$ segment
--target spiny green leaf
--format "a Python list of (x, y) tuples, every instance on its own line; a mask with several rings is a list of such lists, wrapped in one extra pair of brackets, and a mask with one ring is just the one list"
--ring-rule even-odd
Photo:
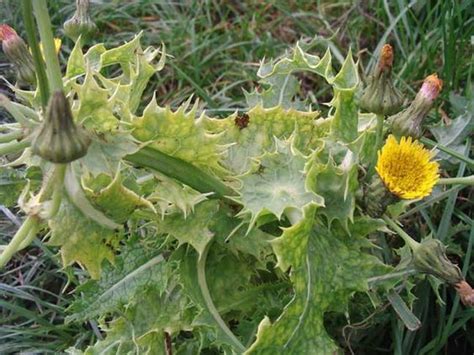
[(308, 187), (313, 191), (324, 198), (324, 208), (319, 211), (326, 217), (328, 225), (331, 226), (333, 220), (337, 219), (346, 230), (348, 227), (348, 220), (352, 221), (355, 205), (355, 194), (358, 187), (358, 169), (355, 163), (355, 154), (351, 151), (346, 149), (346, 154), (341, 164), (337, 165), (330, 156), (326, 164), (313, 164), (309, 170), (307, 178)]
[(247, 102), (249, 107), (262, 106), (266, 108), (270, 108), (280, 106), (286, 109), (293, 108), (300, 109), (304, 109), (304, 103), (294, 100), (299, 88), (299, 84), (296, 78), (293, 74), (300, 71), (306, 71), (318, 74), (330, 80), (333, 77), (331, 63), (331, 54), (328, 49), (322, 59), (317, 56), (306, 53), (301, 47), (299, 43), (297, 43), (292, 53), (283, 57), (275, 62), (271, 61), (266, 64), (263, 60), (257, 73), (260, 78), (259, 82), (265, 88), (260, 91), (255, 91), (251, 93), (245, 92)]
[(134, 143), (133, 138), (129, 133), (123, 132), (124, 133), (116, 132), (113, 134), (104, 134), (99, 137), (94, 137), (86, 155), (85, 156), (72, 164), (82, 167), (86, 172), (96, 176), (102, 173), (106, 174), (110, 176), (114, 176), (119, 166), (119, 164), (124, 156), (137, 152), (139, 148), (137, 144)]
[(96, 191), (89, 190), (89, 197), (104, 213), (118, 223), (123, 223), (128, 220), (133, 212), (138, 208), (145, 208), (154, 210), (153, 204), (146, 199), (139, 196), (134, 192), (126, 188), (122, 183), (122, 179), (119, 171), (116, 172), (115, 178), (106, 185), (99, 189), (96, 185)]
[(183, 290), (197, 308), (198, 312), (192, 323), (193, 327), (200, 332), (205, 343), (222, 348), (226, 352), (234, 352), (238, 351), (242, 352), (243, 348), (237, 339), (230, 331), (219, 315), (217, 309), (215, 309), (207, 289), (207, 285), (203, 288), (202, 282), (205, 282), (204, 259), (200, 259), (199, 255), (193, 250), (188, 248), (185, 252), (182, 247), (174, 256), (182, 260), (180, 268), (180, 281), (183, 287)]
[(84, 74), (86, 67), (86, 63), (84, 55), (82, 51), (82, 42), (80, 37), (76, 42), (74, 47), (69, 56), (66, 71), (66, 78), (70, 79), (78, 75)]
[(205, 123), (208, 119), (204, 114), (196, 120), (196, 105), (187, 111), (189, 102), (182, 106), (177, 111), (173, 111), (168, 107), (164, 108), (157, 105), (155, 97), (153, 98), (144, 111), (142, 116), (135, 119), (132, 123), (134, 129), (133, 133), (134, 137), (143, 142), (147, 142), (152, 147), (162, 152), (191, 163), (196, 166), (206, 171), (216, 175), (224, 175), (226, 171), (221, 164), (222, 156), (224, 149), (219, 143), (217, 136), (207, 131)]
[(123, 248), (114, 265), (105, 265), (99, 281), (90, 281), (79, 288), (76, 292), (82, 294), (69, 308), (71, 315), (67, 317), (66, 321), (83, 321), (114, 312), (131, 303), (134, 304), (147, 287), (152, 287), (156, 290), (164, 292), (171, 277), (171, 266), (158, 251), (155, 244), (154, 248), (146, 247), (145, 243), (135, 242), (128, 244)]
[(99, 341), (82, 352), (72, 348), (68, 349), (69, 353), (76, 354), (96, 355), (131, 354), (165, 354), (165, 332), (171, 335), (175, 334), (182, 330), (188, 331), (192, 330), (191, 323), (193, 311), (189, 305), (189, 300), (183, 295), (180, 286), (175, 285), (170, 287), (164, 292), (159, 292), (151, 287), (143, 289), (133, 300), (132, 304), (124, 309), (123, 316), (116, 318), (107, 325), (102, 326), (106, 336), (104, 340)]
[(234, 212), (224, 206), (220, 206), (218, 217), (214, 219), (211, 229), (215, 236), (216, 242), (223, 246), (232, 253), (236, 255), (251, 255), (260, 263), (262, 268), (265, 267), (271, 252), (270, 240), (274, 238), (269, 234), (257, 228), (253, 228), (247, 232), (246, 224), (242, 221), (233, 216)]
[(157, 218), (157, 222), (160, 233), (168, 234), (179, 241), (179, 244), (188, 243), (201, 255), (203, 253), (204, 249), (214, 235), (209, 228), (219, 208), (217, 201), (205, 201), (196, 206), (193, 214), (185, 217), (180, 213), (178, 213), (168, 216), (163, 220)]
[(351, 52), (350, 51), (347, 57), (343, 64), (342, 68), (332, 81), (334, 92), (334, 97), (330, 104), (334, 107), (335, 111), (332, 117), (331, 132), (337, 140), (338, 139), (344, 142), (351, 142), (357, 138), (358, 128), (358, 107), (355, 100), (355, 92), (359, 83), (359, 78), (357, 68), (353, 60)]
[(60, 251), (63, 263), (66, 266), (76, 262), (84, 266), (88, 271), (92, 278), (97, 279), (99, 278), (102, 266), (102, 261), (107, 260), (112, 263), (114, 259), (114, 246), (117, 242), (118, 236), (116, 232), (102, 227), (93, 221), (87, 218), (64, 196), (60, 209), (57, 215), (49, 221), (49, 226), (51, 230), (51, 236), (48, 243), (53, 246), (61, 246)]
[(279, 220), (285, 211), (292, 211), (298, 215), (302, 216), (302, 211), (304, 207), (310, 204), (322, 206), (324, 202), (323, 198), (315, 193), (310, 191), (306, 187), (306, 173), (304, 172), (306, 161), (305, 157), (292, 146), (292, 141), (283, 142), (285, 141), (276, 140), (276, 151), (265, 154), (258, 159), (258, 164), (250, 171), (246, 174), (240, 177), (242, 186), (239, 192), (238, 200), (245, 208), (239, 213), (242, 215), (250, 215), (250, 227), (254, 224), (258, 217), (272, 212)]
[(185, 218), (194, 211), (194, 207), (201, 202), (207, 199), (207, 194), (202, 194), (191, 188), (165, 176), (161, 175), (155, 177), (154, 191), (146, 198), (151, 202), (156, 204), (163, 219), (165, 215), (181, 211)]
[(325, 135), (329, 129), (329, 121), (321, 119), (317, 120), (318, 112), (305, 112), (292, 109), (287, 110), (279, 106), (267, 109), (260, 106), (256, 106), (248, 112), (248, 125), (240, 128), (236, 123), (237, 116), (233, 115), (225, 119), (213, 120), (206, 121), (206, 128), (212, 132), (219, 135), (221, 144), (228, 146), (224, 163), (227, 168), (237, 174), (242, 174), (248, 171), (251, 166), (252, 159), (260, 156), (266, 152), (275, 149), (275, 137), (282, 140), (288, 139), (293, 134), (295, 147), (304, 154), (308, 154), (318, 146), (318, 139)]
[(78, 96), (78, 107), (73, 106), (72, 110), (75, 117), (81, 121), (87, 129), (101, 133), (113, 131), (117, 130), (119, 123), (118, 119), (113, 115), (113, 106), (109, 100), (110, 91), (100, 87), (96, 81), (92, 72), (88, 72), (85, 77), (83, 85), (75, 84), (74, 89)]
[[(165, 59), (165, 51), (150, 47), (143, 50), (140, 45), (141, 33), (131, 41), (119, 47), (107, 50), (103, 45), (95, 45), (84, 56), (79, 41), (76, 44), (69, 59), (66, 76), (71, 79), (77, 76), (86, 74), (84, 83), (70, 82), (68, 83), (77, 94), (80, 102), (77, 112), (78, 117), (89, 128), (99, 132), (104, 132), (116, 129), (117, 124), (115, 114), (125, 121), (130, 121), (132, 115), (139, 106), (140, 100), (150, 78), (164, 67)], [(113, 64), (119, 64), (122, 71), (120, 75), (109, 78), (100, 73), (101, 69)], [(160, 58), (156, 64), (154, 62), (161, 52)]]
[(291, 277), (296, 295), (273, 325), (267, 317), (260, 324), (256, 341), (246, 353), (253, 354), (330, 354), (339, 350), (337, 344), (327, 333), (324, 326), (324, 314), (329, 311), (344, 312), (350, 297), (354, 292), (367, 290), (367, 278), (382, 269), (377, 259), (363, 252), (360, 248), (367, 247), (368, 243), (364, 237), (368, 233), (374, 231), (379, 225), (367, 220), (355, 220), (354, 224), (349, 226), (351, 233), (350, 237), (342, 230), (333, 227), (331, 231), (318, 219), (314, 219), (315, 206), (305, 209), (305, 218), (295, 225), (285, 230), (283, 235), (272, 243), (281, 269), (286, 270), (291, 267)]

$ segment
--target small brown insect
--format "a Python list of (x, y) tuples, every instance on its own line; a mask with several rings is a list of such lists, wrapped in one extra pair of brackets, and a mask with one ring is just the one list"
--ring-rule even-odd
[(241, 129), (242, 129), (247, 127), (249, 123), (249, 117), (247, 113), (242, 113), (244, 114), (237, 115), (237, 116), (234, 121), (236, 126), (237, 126)]

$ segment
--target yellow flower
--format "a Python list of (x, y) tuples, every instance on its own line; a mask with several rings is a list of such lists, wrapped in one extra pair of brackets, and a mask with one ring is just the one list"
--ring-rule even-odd
[(432, 155), (430, 151), (424, 148), (422, 144), (417, 141), (412, 141), (411, 137), (402, 137), (399, 144), (393, 135), (390, 135), (387, 140), (383, 148), (378, 153), (378, 160), (376, 170), (389, 191), (400, 198), (405, 199), (415, 199), (424, 197), (430, 194), (439, 177), (438, 172), (439, 166), (437, 162), (431, 161)]

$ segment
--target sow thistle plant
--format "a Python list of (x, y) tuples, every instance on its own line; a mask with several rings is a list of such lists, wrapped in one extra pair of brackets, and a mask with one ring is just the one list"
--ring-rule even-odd
[[(415, 200), (428, 196), (437, 183), (472, 183), (472, 178), (439, 179), (439, 167), (432, 152), (410, 136), (418, 128), (439, 90), (426, 99), (426, 85), (442, 85), (431, 77), (410, 106), (401, 113), (401, 97), (390, 80), (393, 50), (387, 45), (364, 94), (350, 50), (339, 71), (335, 74), (329, 49), (321, 58), (306, 52), (304, 43), (297, 43), (292, 52), (276, 61), (262, 62), (258, 73), (263, 89), (246, 94), (250, 108), (244, 113), (216, 119), (198, 111), (198, 103), (191, 105), (191, 99), (176, 110), (160, 106), (156, 96), (141, 109), (142, 95), (150, 79), (165, 66), (165, 48), (141, 47), (141, 34), (119, 47), (108, 49), (100, 43), (83, 50), (83, 36), (92, 30), (87, 13), (88, 1), (78, 1), (78, 14), (64, 26), (76, 41), (63, 73), (59, 67), (45, 0), (22, 1), (24, 19), (35, 75), (30, 88), (11, 85), (17, 102), (1, 97), (0, 102), (16, 122), (1, 125), (0, 150), (4, 156), (2, 174), (18, 181), (21, 190), (8, 192), (27, 218), (0, 256), (0, 267), (6, 267), (15, 253), (27, 247), (37, 237), (58, 248), (64, 267), (75, 264), (84, 269), (67, 322), (99, 321), (105, 337), (86, 349), (69, 348), (68, 353), (199, 353), (213, 348), (226, 353), (270, 354), (325, 354), (341, 352), (335, 329), (327, 321), (327, 316), (346, 312), (349, 325), (357, 315), (348, 310), (355, 293), (369, 296), (376, 311), (389, 292), (408, 293), (407, 279), (417, 281), (425, 274), (456, 287), (465, 305), (472, 305), (472, 290), (457, 266), (448, 261), (443, 243), (430, 237), (417, 241), (408, 235), (386, 209), (402, 199)], [(322, 117), (296, 98), (298, 83), (294, 72), (314, 73), (333, 88), (328, 117)], [(377, 239), (391, 228), (407, 243), (400, 265), (386, 265), (377, 255)], [(18, 60), (30, 52), (25, 47), (12, 58), (22, 82), (30, 61)], [(113, 64), (121, 68), (120, 76), (109, 77), (106, 69)], [(44, 62), (33, 25), (34, 14), (44, 51)], [(35, 184), (29, 177), (34, 173), (42, 175), (42, 184)], [(359, 110), (359, 96), (365, 112)]]

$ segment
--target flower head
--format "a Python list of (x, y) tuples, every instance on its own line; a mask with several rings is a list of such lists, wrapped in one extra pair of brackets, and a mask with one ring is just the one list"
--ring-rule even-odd
[(387, 188), (393, 194), (403, 199), (415, 199), (424, 197), (430, 194), (433, 187), (439, 178), (438, 171), (439, 166), (437, 162), (431, 161), (432, 156), (431, 152), (424, 148), (422, 144), (417, 141), (413, 141), (411, 137), (402, 137), (399, 144), (393, 135), (389, 135), (385, 145), (378, 154), (378, 161), (376, 166), (376, 170)]

